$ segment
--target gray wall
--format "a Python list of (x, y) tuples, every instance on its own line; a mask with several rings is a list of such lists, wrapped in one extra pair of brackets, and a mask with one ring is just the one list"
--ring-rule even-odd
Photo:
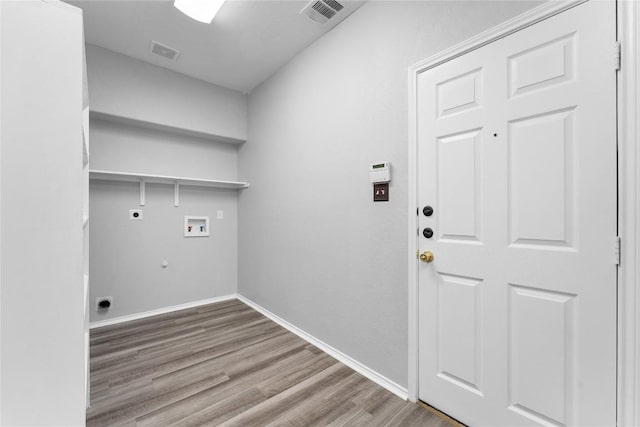
[[(91, 320), (96, 321), (236, 293), (237, 289), (237, 216), (238, 195), (236, 191), (180, 186), (180, 207), (174, 207), (174, 190), (172, 185), (146, 184), (146, 206), (139, 207), (139, 185), (134, 183), (99, 181), (92, 181), (90, 189), (90, 284)], [(237, 146), (137, 127), (93, 120), (91, 124), (92, 169), (122, 171), (227, 180), (237, 180)], [(184, 215), (209, 215), (211, 223), (211, 237), (187, 238), (183, 236)], [(104, 296), (114, 297), (112, 308), (106, 313), (96, 311), (95, 299)], [(143, 209), (143, 221), (129, 220), (129, 209)], [(224, 219), (216, 220), (217, 209), (224, 211)], [(161, 264), (165, 259), (170, 263), (166, 269)]]
[(135, 126), (113, 123), (100, 120), (91, 120), (91, 170), (108, 170), (200, 178), (207, 179), (236, 180), (238, 175), (238, 146)]
[[(249, 140), (240, 150), (240, 176), (252, 183), (251, 191), (240, 195), (239, 220), (239, 292), (261, 305), (404, 387), (407, 383), (407, 182), (407, 131), (408, 125), (407, 66), (540, 4), (527, 2), (395, 2), (372, 1), (298, 56), (249, 96)], [(393, 164), (389, 203), (373, 203), (367, 168), (370, 161), (390, 160)]]
[[(90, 284), (91, 322), (237, 293), (237, 217), (238, 195), (235, 191), (180, 186), (180, 207), (174, 207), (174, 191), (171, 185), (147, 184), (143, 221), (129, 221), (129, 209), (139, 208), (139, 186), (134, 183), (92, 181), (90, 189)], [(216, 86), (94, 46), (87, 45), (87, 63), (91, 110), (133, 120), (237, 139), (246, 139), (246, 95)], [(238, 179), (238, 146), (137, 126), (92, 119), (90, 129), (91, 148), (90, 169), (177, 176), (234, 181)], [(183, 238), (184, 215), (209, 215), (211, 223), (211, 237)], [(113, 296), (113, 305), (107, 313), (96, 311), (96, 297)], [(224, 211), (224, 219), (216, 220), (217, 209)], [(170, 263), (166, 269), (160, 265), (165, 259)]]
[(141, 121), (242, 140), (246, 139), (247, 108), (245, 95), (239, 92), (217, 86), (92, 45), (87, 45), (86, 53), (89, 82), (91, 111), (95, 111)]

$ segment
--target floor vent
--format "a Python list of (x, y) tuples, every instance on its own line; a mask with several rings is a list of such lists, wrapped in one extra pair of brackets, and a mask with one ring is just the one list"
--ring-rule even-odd
[(342, 4), (335, 0), (313, 0), (303, 8), (300, 13), (305, 15), (317, 23), (325, 23), (331, 19), (345, 7)]
[(177, 60), (181, 52), (178, 50), (151, 39), (150, 48), (150, 53), (157, 55), (174, 62)]

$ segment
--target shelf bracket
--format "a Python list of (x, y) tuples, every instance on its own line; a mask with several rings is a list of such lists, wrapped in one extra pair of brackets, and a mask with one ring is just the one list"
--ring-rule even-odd
[(145, 204), (145, 181), (146, 180), (142, 179), (140, 181), (140, 206), (144, 206)]
[(175, 183), (174, 184), (174, 206), (177, 207), (179, 206), (179, 189), (180, 184), (177, 182)]

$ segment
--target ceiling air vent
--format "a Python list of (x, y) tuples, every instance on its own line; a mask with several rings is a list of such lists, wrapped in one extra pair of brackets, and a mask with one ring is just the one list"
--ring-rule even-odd
[(341, 11), (344, 7), (344, 6), (337, 1), (335, 0), (324, 0), (325, 5), (326, 4), (337, 12)]
[(325, 23), (333, 17), (345, 7), (342, 4), (335, 0), (313, 0), (303, 8), (300, 13), (307, 16), (314, 21), (320, 23)]
[(172, 61), (175, 62), (180, 54), (180, 51), (151, 39), (150, 50), (151, 53)]

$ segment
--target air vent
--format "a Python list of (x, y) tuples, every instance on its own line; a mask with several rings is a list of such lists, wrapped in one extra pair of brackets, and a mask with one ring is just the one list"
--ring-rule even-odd
[(150, 51), (151, 53), (172, 61), (175, 62), (178, 58), (181, 52), (178, 50), (163, 44), (156, 41), (152, 40), (150, 46)]
[(344, 6), (337, 1), (333, 0), (324, 0), (325, 5), (326, 4), (337, 12), (341, 11), (344, 7)]
[(320, 23), (325, 23), (331, 19), (345, 7), (342, 4), (335, 0), (313, 0), (303, 8), (300, 13), (305, 15), (314, 21)]

